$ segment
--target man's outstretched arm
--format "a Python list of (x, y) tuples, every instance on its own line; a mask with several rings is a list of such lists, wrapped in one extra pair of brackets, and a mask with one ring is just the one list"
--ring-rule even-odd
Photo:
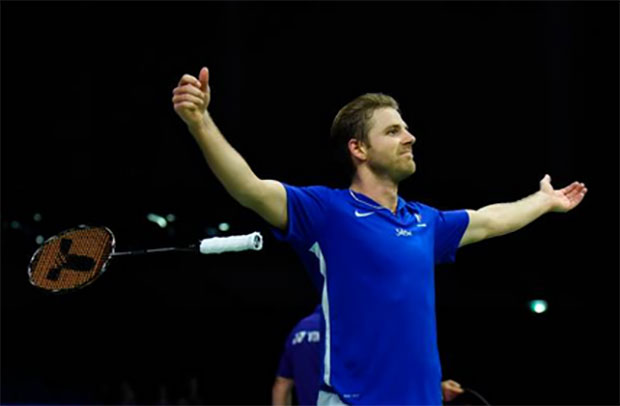
[(207, 110), (211, 97), (209, 83), (209, 73), (207, 68), (202, 68), (198, 79), (190, 75), (183, 75), (178, 85), (173, 91), (173, 96), (172, 100), (175, 112), (181, 117), (198, 143), (210, 168), (231, 196), (242, 205), (254, 211), (275, 227), (285, 229), (287, 222), (287, 211), (286, 192), (282, 183), (272, 180), (264, 180), (257, 177), (243, 158), (226, 140), (215, 124)]
[(510, 233), (519, 229), (530, 223), (542, 215), (549, 212), (568, 212), (580, 204), (588, 190), (583, 183), (575, 182), (562, 189), (554, 190), (550, 183), (551, 179), (547, 174), (540, 182), (540, 190), (532, 195), (516, 202), (496, 204), (484, 207), (478, 210), (467, 210), (469, 217), (469, 224), (460, 242), (460, 247), (490, 238)]

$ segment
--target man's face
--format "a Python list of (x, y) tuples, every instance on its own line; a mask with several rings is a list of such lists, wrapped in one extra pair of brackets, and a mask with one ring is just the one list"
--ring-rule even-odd
[(416, 170), (416, 166), (413, 158), (412, 147), (416, 140), (414, 136), (408, 131), (408, 127), (401, 117), (397, 110), (390, 108), (383, 108), (374, 111), (373, 115), (370, 122), (370, 128), (368, 136), (367, 155), (367, 163), (372, 170), (374, 172), (381, 176), (386, 176), (393, 180), (397, 183), (413, 174)]

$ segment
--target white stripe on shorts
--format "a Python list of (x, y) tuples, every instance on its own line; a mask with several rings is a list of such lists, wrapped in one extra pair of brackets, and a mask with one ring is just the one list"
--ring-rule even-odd
[(337, 394), (320, 390), (319, 393), (317, 403), (318, 406), (349, 406), (342, 402), (340, 398)]

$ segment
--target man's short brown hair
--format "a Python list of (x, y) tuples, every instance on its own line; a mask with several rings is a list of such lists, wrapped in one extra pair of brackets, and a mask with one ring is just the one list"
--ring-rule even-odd
[(383, 108), (392, 108), (399, 111), (399, 106), (395, 99), (390, 96), (379, 93), (368, 93), (358, 97), (341, 108), (334, 119), (331, 129), (331, 140), (337, 150), (339, 161), (349, 163), (348, 167), (352, 170), (354, 169), (351, 160), (348, 148), (348, 141), (353, 138), (368, 144), (368, 135), (370, 128), (370, 121), (375, 110)]

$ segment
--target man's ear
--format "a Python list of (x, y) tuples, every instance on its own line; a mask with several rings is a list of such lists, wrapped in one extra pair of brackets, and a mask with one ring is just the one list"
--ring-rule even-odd
[(367, 158), (367, 150), (368, 148), (363, 141), (358, 140), (355, 138), (350, 138), (347, 145), (350, 153), (353, 158), (364, 162)]

